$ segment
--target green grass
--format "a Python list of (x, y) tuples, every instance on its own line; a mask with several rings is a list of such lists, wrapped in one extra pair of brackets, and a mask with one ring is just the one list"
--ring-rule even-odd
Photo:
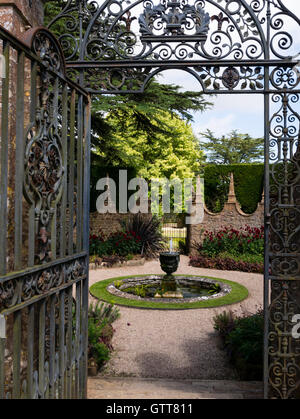
[(181, 303), (166, 303), (147, 301), (135, 300), (131, 300), (110, 294), (106, 289), (108, 285), (116, 281), (128, 278), (135, 278), (139, 277), (142, 278), (150, 275), (136, 275), (132, 276), (129, 276), (113, 278), (97, 282), (89, 288), (92, 296), (108, 303), (118, 305), (130, 307), (152, 309), (175, 309), (173, 310), (184, 309), (211, 308), (229, 305), (240, 302), (248, 297), (248, 290), (243, 286), (237, 283), (223, 279), (208, 277), (207, 278), (215, 280), (222, 283), (227, 284), (232, 288), (231, 292), (225, 296), (215, 299), (194, 302), (194, 303), (185, 302)]

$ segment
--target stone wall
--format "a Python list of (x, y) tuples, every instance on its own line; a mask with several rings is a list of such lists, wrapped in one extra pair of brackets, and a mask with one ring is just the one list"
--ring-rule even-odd
[[(127, 221), (133, 215), (130, 213), (126, 214), (122, 214), (118, 213), (114, 214), (106, 213), (108, 214), (102, 214), (95, 212), (90, 214), (90, 234), (98, 235), (101, 231), (105, 236), (109, 236), (112, 233), (122, 230), (123, 223)], [(145, 217), (151, 217), (152, 215), (149, 211), (149, 214), (144, 214)]]
[(121, 223), (126, 221), (129, 217), (128, 214), (112, 214), (108, 213), (106, 214), (102, 214), (95, 212), (90, 214), (90, 233), (93, 234), (98, 235), (100, 231), (106, 236), (110, 235), (110, 234), (121, 230)]
[[(192, 243), (201, 241), (201, 236), (203, 231), (217, 231), (225, 226), (239, 229), (248, 225), (252, 227), (261, 227), (264, 223), (264, 197), (258, 205), (257, 210), (252, 214), (245, 214), (241, 209), (235, 195), (233, 175), (231, 175), (230, 189), (228, 199), (224, 206), (223, 210), (219, 213), (212, 213), (204, 205), (204, 220), (201, 224), (187, 225), (187, 244), (192, 254)], [(121, 230), (122, 223), (128, 219), (129, 215), (127, 214), (102, 214), (95, 212), (90, 214), (90, 233), (98, 235), (101, 230), (107, 237), (110, 234)], [(195, 206), (196, 198), (193, 205)]]
[(17, 37), (21, 37), (22, 33), (31, 28), (31, 27), (42, 26), (44, 17), (43, 8), (43, 0), (0, 0), (0, 24), (7, 30)]
[(261, 227), (264, 223), (264, 195), (262, 200), (258, 205), (257, 210), (252, 214), (246, 214), (242, 211), (235, 194), (233, 175), (231, 173), (230, 189), (228, 199), (224, 206), (223, 210), (219, 213), (213, 213), (208, 210), (204, 204), (204, 219), (202, 223), (188, 226), (188, 248), (190, 249), (190, 253), (193, 253), (193, 243), (202, 241), (202, 233), (205, 231), (209, 231), (214, 232), (226, 227), (238, 229), (243, 228), (247, 225), (254, 227)]

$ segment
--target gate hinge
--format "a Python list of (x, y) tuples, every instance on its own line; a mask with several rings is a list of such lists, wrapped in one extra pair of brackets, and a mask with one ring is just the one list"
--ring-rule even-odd
[(5, 316), (4, 316), (0, 314), (0, 338), (2, 339), (6, 339), (6, 320)]

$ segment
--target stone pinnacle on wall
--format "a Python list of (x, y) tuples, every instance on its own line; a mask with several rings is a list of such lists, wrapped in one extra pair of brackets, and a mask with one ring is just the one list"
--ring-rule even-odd
[(233, 172), (232, 174), (231, 172), (230, 177), (230, 183), (229, 190), (228, 199), (227, 203), (232, 204), (236, 204), (237, 202), (235, 191), (234, 182)]

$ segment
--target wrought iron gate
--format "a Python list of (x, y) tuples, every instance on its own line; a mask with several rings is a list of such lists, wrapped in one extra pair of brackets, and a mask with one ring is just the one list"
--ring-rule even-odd
[(149, 80), (159, 72), (170, 69), (181, 69), (193, 75), (199, 82), (201, 90), (208, 94), (264, 94), (265, 142), (265, 264), (264, 301), (265, 311), (264, 376), (265, 396), (279, 398), (299, 397), (300, 375), (299, 340), (292, 336), (294, 314), (300, 313), (300, 204), (299, 193), (300, 189), (299, 100), (299, 78), (293, 57), (298, 51), (293, 50), (293, 38), (289, 29), (293, 27), (299, 31), (300, 20), (289, 11), (282, 0), (106, 0), (100, 1), (68, 0), (59, 16), (49, 26), (54, 29), (58, 22), (65, 24), (65, 32), (59, 37), (66, 55), (68, 73), (92, 94), (139, 92), (144, 90)]
[[(273, 398), (299, 397), (300, 387), (299, 339), (293, 337), (294, 315), (300, 313), (300, 155), (299, 77), (290, 28), (299, 30), (300, 20), (286, 8), (282, 0), (65, 0), (62, 11), (48, 27), (52, 30), (66, 29), (59, 39), (66, 61), (66, 72), (72, 81), (65, 79), (63, 54), (50, 33), (43, 31), (32, 34), (31, 51), (2, 30), (3, 53), (8, 60), (11, 49), (16, 52), (18, 92), (23, 91), (25, 80), (24, 60), (28, 60), (31, 82), (31, 101), (21, 94), (16, 94), (16, 136), (15, 153), (16, 169), (11, 181), (8, 175), (11, 163), (8, 126), (9, 102), (9, 76), (2, 82), (0, 242), (0, 295), (1, 313), (8, 317), (6, 341), (2, 336), (0, 350), (0, 396), (54, 397), (83, 396), (85, 387), (87, 296), (88, 291), (87, 260), (88, 207), (83, 207), (88, 201), (88, 153), (89, 145), (88, 98), (83, 88), (91, 94), (111, 94), (143, 91), (152, 77), (164, 70), (181, 69), (193, 75), (199, 82), (201, 90), (207, 94), (264, 95), (265, 141), (265, 258), (264, 305), (265, 309), (264, 376), (265, 397)], [(22, 116), (26, 105), (30, 107), (29, 127), (24, 138)], [(12, 377), (6, 377), (6, 362), (12, 363)], [(3, 234), (9, 224), (8, 237)], [(13, 243), (13, 249), (8, 248), (8, 243)]]
[(86, 396), (88, 279), (88, 224), (90, 108), (89, 95), (83, 89), (66, 77), (65, 61), (60, 45), (49, 30), (40, 28), (25, 32), (23, 43), (0, 27), (0, 40), (5, 63), (5, 73), (1, 81), (1, 116), (0, 183), (1, 187), (0, 216), (0, 398), (82, 398)]

